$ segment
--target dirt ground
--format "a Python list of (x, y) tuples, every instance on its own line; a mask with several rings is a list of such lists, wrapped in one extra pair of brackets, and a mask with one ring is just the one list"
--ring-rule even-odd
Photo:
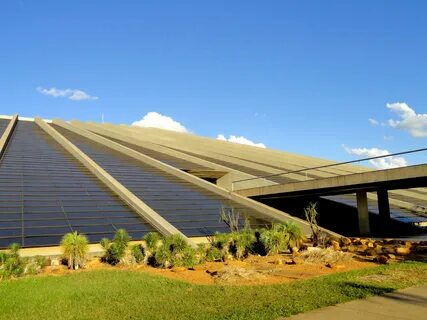
[(99, 259), (93, 259), (87, 263), (85, 269), (75, 271), (69, 270), (64, 266), (51, 266), (47, 267), (43, 270), (42, 275), (60, 275), (72, 272), (86, 272), (92, 270), (107, 270), (112, 268), (116, 269), (140, 272), (144, 272), (169, 278), (197, 284), (261, 285), (281, 283), (310, 278), (323, 275), (376, 266), (373, 262), (352, 259), (343, 264), (328, 266), (324, 264), (300, 263), (302, 264), (287, 264), (286, 262), (290, 260), (290, 256), (278, 255), (276, 256), (251, 256), (243, 261), (234, 260), (226, 262), (208, 262), (190, 269), (182, 268), (162, 269), (144, 265), (116, 266), (112, 266), (100, 262)]

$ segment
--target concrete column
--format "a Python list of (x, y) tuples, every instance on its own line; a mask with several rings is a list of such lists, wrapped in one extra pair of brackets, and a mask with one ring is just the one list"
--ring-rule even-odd
[(389, 229), (388, 228), (390, 221), (390, 210), (388, 192), (386, 189), (377, 189), (378, 206), (380, 222), (381, 226), (380, 226), (382, 231), (385, 232)]
[(357, 197), (357, 203), (358, 215), (359, 227), (359, 231), (361, 235), (368, 235), (370, 232), (369, 213), (368, 209), (367, 194), (365, 191), (360, 191), (356, 193)]

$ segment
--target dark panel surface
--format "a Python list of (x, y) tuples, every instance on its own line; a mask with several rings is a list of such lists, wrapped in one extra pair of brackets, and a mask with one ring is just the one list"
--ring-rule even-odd
[(188, 236), (200, 236), (227, 231), (227, 227), (224, 223), (219, 221), (219, 215), (222, 207), (231, 208), (239, 212), (241, 217), (253, 218), (253, 225), (267, 223), (264, 221), (260, 222), (259, 214), (252, 209), (241, 205), (192, 184), (186, 181), (129, 157), (69, 131), (58, 126), (51, 125), (95, 161), (116, 179), (148, 205)]
[(75, 230), (82, 233), (86, 234), (91, 242), (97, 241), (103, 237), (112, 237), (115, 230), (128, 225), (132, 225), (132, 235), (139, 238), (146, 232), (154, 229), (128, 207), (64, 149), (33, 122), (19, 121), (15, 129), (5, 154), (0, 162), (0, 247), (4, 247), (13, 242), (17, 242), (24, 246), (57, 245), (64, 234)]

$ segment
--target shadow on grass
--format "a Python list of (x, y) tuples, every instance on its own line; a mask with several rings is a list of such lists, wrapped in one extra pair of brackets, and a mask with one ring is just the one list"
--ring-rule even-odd
[(374, 295), (383, 295), (395, 291), (394, 288), (378, 286), (374, 285), (357, 283), (358, 282), (350, 282), (348, 281), (341, 284), (338, 289), (341, 293), (353, 298), (363, 298)]

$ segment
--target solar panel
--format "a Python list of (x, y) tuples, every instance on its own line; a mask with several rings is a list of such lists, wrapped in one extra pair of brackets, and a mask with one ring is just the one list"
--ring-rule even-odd
[(57, 245), (65, 233), (76, 231), (86, 234), (91, 242), (99, 241), (103, 237), (112, 237), (116, 230), (126, 225), (131, 225), (133, 232), (129, 234), (139, 240), (147, 231), (153, 231), (152, 227), (126, 205), (55, 141), (33, 122), (18, 121), (17, 125), (5, 153), (0, 161), (0, 247), (6, 247), (11, 243), (16, 242), (26, 247), (31, 246)]

